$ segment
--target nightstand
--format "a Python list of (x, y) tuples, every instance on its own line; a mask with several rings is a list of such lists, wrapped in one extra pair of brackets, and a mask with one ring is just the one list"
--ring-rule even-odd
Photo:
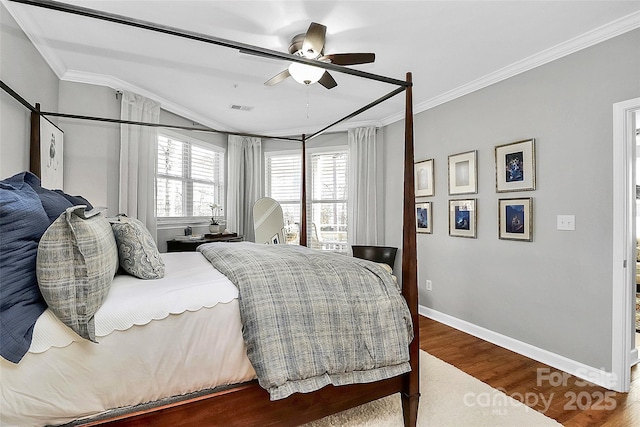
[(176, 252), (195, 251), (198, 246), (205, 243), (218, 242), (236, 242), (243, 241), (245, 237), (240, 236), (236, 233), (220, 233), (216, 234), (205, 234), (204, 237), (197, 239), (188, 239), (182, 240), (173, 239), (167, 241), (167, 252)]

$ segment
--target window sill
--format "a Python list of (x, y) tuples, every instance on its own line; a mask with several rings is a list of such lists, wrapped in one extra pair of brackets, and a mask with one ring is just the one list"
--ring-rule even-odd
[(166, 229), (183, 228), (187, 226), (197, 227), (204, 226), (208, 226), (210, 223), (210, 219), (201, 217), (174, 217), (170, 218), (157, 218), (157, 229), (161, 230)]

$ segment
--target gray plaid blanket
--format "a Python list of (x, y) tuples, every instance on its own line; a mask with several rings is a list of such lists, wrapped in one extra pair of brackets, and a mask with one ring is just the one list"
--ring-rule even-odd
[(278, 400), (297, 392), (311, 392), (329, 384), (338, 385), (371, 382), (388, 378), (410, 371), (408, 346), (413, 337), (411, 318), (405, 301), (389, 273), (375, 263), (339, 254), (328, 253), (293, 245), (264, 245), (247, 242), (234, 243), (212, 243), (199, 246), (198, 250), (210, 261), (213, 266), (227, 276), (239, 289), (239, 303), (247, 354), (256, 372), (260, 386), (269, 391), (271, 400)]

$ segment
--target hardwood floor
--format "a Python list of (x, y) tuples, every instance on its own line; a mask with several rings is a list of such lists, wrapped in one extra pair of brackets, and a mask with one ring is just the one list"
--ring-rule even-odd
[(640, 370), (637, 364), (632, 370), (630, 393), (616, 393), (595, 385), (589, 384), (580, 379), (523, 356), (422, 316), (420, 316), (420, 345), (421, 349), (471, 375), (495, 388), (500, 388), (508, 395), (522, 402), (564, 425), (570, 427), (604, 426), (609, 427), (623, 427), (640, 426)]

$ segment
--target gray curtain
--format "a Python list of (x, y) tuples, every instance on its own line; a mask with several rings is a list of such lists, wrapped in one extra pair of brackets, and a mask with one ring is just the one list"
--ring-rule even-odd
[(379, 148), (376, 139), (376, 127), (363, 127), (348, 130), (349, 156), (349, 169), (348, 192), (349, 196), (348, 213), (348, 241), (350, 245), (376, 245), (381, 243), (383, 234), (382, 226), (384, 218), (382, 216), (382, 199), (379, 192), (382, 187), (382, 168), (379, 164), (380, 158), (378, 154)]
[(252, 211), (254, 203), (263, 195), (262, 183), (263, 179), (261, 139), (259, 138), (230, 135), (228, 139), (227, 159), (228, 163), (227, 210), (227, 229), (244, 236), (246, 241), (254, 241), (254, 232)]
[[(146, 226), (153, 238), (157, 241), (156, 200), (155, 178), (156, 172), (157, 142), (157, 129), (152, 127), (128, 125), (121, 125), (120, 163), (119, 202), (119, 213), (124, 213), (130, 217), (137, 218)], [(160, 103), (136, 94), (124, 91), (122, 95), (121, 110), (121, 120), (159, 123), (160, 109)]]

